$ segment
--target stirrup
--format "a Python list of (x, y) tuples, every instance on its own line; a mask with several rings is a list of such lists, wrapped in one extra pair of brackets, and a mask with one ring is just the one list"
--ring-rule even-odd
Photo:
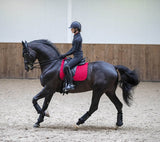
[(69, 84), (62, 89), (64, 90), (62, 91), (67, 92), (71, 90), (74, 90), (75, 89), (75, 85), (71, 84)]

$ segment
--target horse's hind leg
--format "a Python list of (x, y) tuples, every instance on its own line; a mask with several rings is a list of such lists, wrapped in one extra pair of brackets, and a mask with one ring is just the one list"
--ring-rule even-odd
[(123, 105), (117, 97), (115, 93), (116, 92), (107, 92), (106, 94), (115, 106), (118, 112), (117, 115), (117, 121), (116, 125), (118, 126), (122, 126), (123, 124), (123, 116), (122, 109)]
[(91, 105), (89, 111), (86, 112), (79, 120), (76, 124), (79, 125), (84, 123), (98, 108), (98, 105), (101, 97), (103, 93), (103, 92), (97, 89), (98, 90), (94, 90), (92, 96), (92, 100)]

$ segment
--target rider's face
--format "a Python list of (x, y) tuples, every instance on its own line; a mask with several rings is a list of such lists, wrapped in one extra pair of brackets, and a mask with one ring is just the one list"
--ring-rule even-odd
[(71, 30), (73, 34), (75, 31), (75, 29), (73, 28)]

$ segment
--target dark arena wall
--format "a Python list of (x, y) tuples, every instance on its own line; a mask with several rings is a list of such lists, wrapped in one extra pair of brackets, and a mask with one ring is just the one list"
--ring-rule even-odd
[[(135, 69), (139, 72), (141, 81), (160, 81), (160, 45), (156, 45), (130, 44), (83, 44), (83, 48), (84, 56), (85, 57), (87, 62), (91, 62), (100, 60), (103, 61), (110, 63), (114, 65), (124, 65), (130, 68), (131, 69)], [(28, 73), (24, 70), (24, 66), (22, 54), (22, 47), (21, 43), (0, 43), (0, 78), (39, 78), (40, 74), (40, 69), (35, 69), (31, 71)], [(55, 43), (56, 46), (60, 52), (60, 53), (64, 53), (68, 51), (71, 47), (71, 44), (63, 43)]]

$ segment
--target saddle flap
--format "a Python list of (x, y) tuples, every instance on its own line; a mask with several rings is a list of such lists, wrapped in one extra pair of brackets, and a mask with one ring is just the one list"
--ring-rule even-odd
[[(75, 81), (82, 81), (86, 80), (88, 72), (88, 63), (85, 63), (85, 65), (83, 61), (82, 63), (84, 64), (80, 64), (79, 66), (79, 64), (72, 69), (71, 70), (74, 82)], [(64, 65), (66, 60), (62, 60), (60, 71), (60, 79), (63, 80), (64, 80), (65, 75), (63, 69)]]

